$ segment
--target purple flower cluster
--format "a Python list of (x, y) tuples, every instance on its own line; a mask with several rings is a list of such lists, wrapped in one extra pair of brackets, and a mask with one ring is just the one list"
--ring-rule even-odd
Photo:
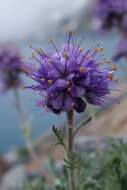
[(125, 30), (125, 27), (127, 30), (127, 24), (126, 20), (127, 14), (127, 1), (125, 0), (96, 0), (98, 1), (97, 6), (97, 15), (100, 20), (101, 20), (102, 28), (102, 29), (107, 30), (109, 30), (115, 27), (116, 28), (121, 30)]
[(22, 71), (22, 64), (20, 55), (18, 49), (16, 47), (9, 45), (1, 45), (0, 48), (0, 85), (3, 91), (13, 88), (15, 88), (19, 87), (21, 83), (20, 74)]
[(99, 45), (92, 49), (86, 51), (80, 47), (81, 43), (77, 44), (74, 41), (72, 32), (68, 33), (66, 41), (59, 51), (53, 42), (50, 43), (54, 46), (56, 53), (47, 53), (41, 49), (34, 49), (33, 58), (35, 60), (39, 63), (33, 71), (32, 70), (27, 73), (29, 77), (30, 77), (38, 83), (28, 87), (34, 89), (32, 90), (37, 91), (41, 94), (42, 100), (40, 106), (45, 107), (51, 110), (55, 113), (59, 113), (62, 111), (66, 111), (75, 110), (80, 113), (84, 111), (86, 107), (86, 103), (90, 103), (96, 105), (104, 105), (105, 101), (110, 93), (112, 83), (115, 81), (113, 77), (113, 70), (108, 68), (104, 67), (104, 64), (100, 61), (98, 61), (98, 56), (103, 49)]
[(127, 61), (127, 39), (124, 35), (123, 38), (122, 37), (117, 46), (117, 50), (113, 58), (114, 61), (118, 61), (123, 58), (125, 58)]

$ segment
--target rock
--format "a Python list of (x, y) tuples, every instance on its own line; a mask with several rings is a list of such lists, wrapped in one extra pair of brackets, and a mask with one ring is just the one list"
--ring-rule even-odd
[(103, 149), (107, 147), (107, 141), (106, 139), (102, 139), (99, 143), (99, 145), (97, 139), (93, 137), (89, 137), (79, 136), (75, 139), (75, 146), (76, 152), (80, 153), (87, 152), (91, 152), (95, 151), (98, 146), (99, 146), (100, 149)]
[(4, 173), (9, 169), (9, 165), (7, 161), (5, 161), (7, 160), (2, 157), (0, 157), (0, 179)]
[(18, 156), (16, 152), (16, 151), (13, 150), (9, 152), (8, 151), (5, 155), (4, 153), (4, 158), (11, 164), (16, 164), (14, 163), (18, 162)]
[(26, 181), (26, 173), (24, 165), (19, 165), (17, 166), (16, 166), (9, 170), (4, 176), (2, 182), (1, 189), (4, 190), (22, 190), (22, 188), (24, 184)]

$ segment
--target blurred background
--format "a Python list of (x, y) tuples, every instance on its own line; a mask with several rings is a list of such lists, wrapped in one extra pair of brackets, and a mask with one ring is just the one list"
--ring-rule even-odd
[[(94, 46), (98, 41), (94, 35), (93, 37), (94, 43), (90, 40), (92, 34), (89, 34), (89, 30), (91, 17), (89, 17), (90, 12), (91, 8), (91, 2), (86, 0), (73, 1), (69, 0), (60, 0), (62, 1), (56, 0), (51, 1), (39, 0), (18, 1), (16, 0), (6, 0), (4, 1), (0, 1), (0, 24), (1, 28), (0, 33), (0, 40), (1, 44), (14, 44), (20, 48), (22, 57), (28, 59), (31, 55), (32, 51), (29, 47), (30, 43), (34, 47), (41, 47), (45, 49), (52, 48), (48, 43), (49, 39), (53, 39), (57, 43), (63, 42), (65, 37), (65, 32), (67, 27), (72, 30), (76, 31), (76, 35), (79, 40), (82, 36), (86, 37), (85, 43), (86, 47), (93, 45)], [(14, 103), (13, 92), (10, 91), (0, 96), (0, 153), (3, 153), (11, 149), (24, 144), (24, 141), (22, 137), (21, 132), (17, 126), (18, 125), (18, 121), (15, 109), (14, 108)], [(61, 120), (61, 116), (55, 116), (55, 114), (45, 113), (42, 113), (42, 111), (35, 108), (36, 101), (36, 97), (32, 94), (30, 90), (21, 91), (22, 106), (31, 114), (34, 138), (41, 134), (46, 130), (50, 129), (53, 124), (62, 125), (66, 118), (63, 115), (63, 120)], [(49, 115), (51, 119), (48, 119)]]
[[(26, 60), (30, 58), (32, 52), (28, 45), (39, 48), (43, 48), (47, 50), (51, 47), (48, 42), (52, 38), (58, 47), (64, 41), (66, 30), (70, 29), (75, 32), (75, 37), (77, 41), (84, 37), (85, 38), (82, 46), (86, 49), (94, 47), (99, 43), (104, 49), (104, 57), (110, 59), (114, 56), (116, 49), (116, 45), (119, 43), (120, 35), (114, 30), (106, 33), (100, 30), (99, 31), (100, 22), (99, 18), (95, 18), (93, 11), (94, 12), (96, 1), (90, 0), (21, 0), (0, 0), (0, 44), (11, 44), (15, 45), (20, 49), (22, 58), (26, 59)], [(75, 125), (82, 121), (91, 113), (94, 117), (94, 121), (90, 123), (89, 129), (83, 130), (79, 133), (80, 137), (86, 134), (86, 138), (110, 135), (109, 136), (123, 137), (126, 133), (127, 122), (126, 117), (127, 116), (126, 109), (127, 102), (126, 97), (126, 81), (126, 70), (126, 62), (123, 58), (118, 64), (119, 69), (116, 77), (121, 78), (120, 89), (117, 95), (118, 99), (121, 100), (121, 104), (116, 106), (112, 105), (107, 105), (107, 107), (99, 109), (100, 108), (93, 107), (88, 108), (88, 113), (76, 114), (76, 118)], [(14, 91), (10, 91), (0, 95), (0, 154), (8, 160), (15, 160), (15, 150), (16, 150), (25, 146), (25, 142), (19, 126), (19, 120), (15, 108)], [(23, 110), (29, 114), (29, 122), (31, 123), (30, 134), (32, 140), (41, 141), (38, 148), (43, 141), (47, 145), (48, 139), (46, 142), (45, 138), (49, 138), (44, 134), (49, 134), (53, 125), (60, 127), (64, 127), (66, 123), (66, 118), (65, 114), (58, 116), (54, 114), (45, 112), (37, 107), (36, 104), (37, 95), (36, 95), (28, 89), (26, 90), (20, 89), (20, 97)], [(24, 75), (23, 80), (25, 86), (29, 82)], [(41, 142), (43, 134), (45, 136)], [(120, 126), (122, 130), (118, 130)], [(79, 142), (79, 144), (83, 142)]]
[[(85, 21), (87, 26), (89, 20), (84, 21), (84, 17), (86, 10), (88, 13), (89, 2), (85, 0), (75, 1), (61, 1), (57, 0), (51, 1), (46, 1), (42, 0), (32, 1), (30, 0), (26, 2), (25, 0), (21, 2), (16, 0), (6, 0), (4, 1), (0, 1), (0, 24), (1, 28), (0, 35), (0, 43), (9, 43), (16, 44), (21, 50), (22, 56), (27, 58), (31, 56), (31, 51), (29, 47), (29, 43), (36, 47), (49, 47), (48, 39), (52, 37), (59, 42), (59, 38), (63, 40), (65, 33), (65, 26), (68, 25), (73, 30), (81, 32), (79, 27), (82, 27), (81, 23), (84, 22), (84, 28), (85, 26)], [(13, 94), (10, 92), (9, 94), (5, 94), (0, 97), (1, 108), (0, 109), (0, 152), (2, 153), (7, 151), (11, 148), (23, 144), (22, 136), (21, 136), (16, 119), (15, 111), (13, 107), (14, 105)], [(48, 114), (45, 114), (47, 118), (45, 118), (41, 112), (35, 116), (33, 116), (38, 118), (33, 118), (33, 126), (36, 125), (34, 128), (34, 134), (38, 135), (39, 134), (44, 132), (47, 128), (49, 129), (53, 124), (57, 123), (61, 124), (61, 119), (51, 114), (51, 119), (49, 123), (48, 118)], [(35, 101), (30, 101), (31, 97), (29, 89), (28, 92), (22, 93), (22, 101), (25, 106), (31, 107), (31, 109), (35, 109), (34, 106)], [(32, 107), (30, 102), (34, 102)], [(34, 120), (36, 120), (36, 124), (35, 125)], [(38, 110), (33, 110), (36, 112)], [(13, 110), (13, 112), (10, 111)]]
[[(34, 47), (41, 47), (45, 49), (52, 48), (48, 43), (49, 39), (53, 39), (57, 45), (63, 42), (65, 38), (65, 33), (68, 28), (75, 32), (75, 34), (77, 41), (84, 37), (86, 37), (82, 45), (88, 49), (95, 46), (99, 43), (105, 50), (105, 58), (111, 58), (113, 51), (118, 39), (117, 40), (118, 36), (114, 32), (106, 35), (101, 35), (94, 29), (97, 28), (97, 22), (93, 18), (92, 12), (94, 4), (92, 0), (53, 0), (54, 1), (36, 0), (21, 1), (13, 0), (5, 0), (0, 2), (0, 24), (1, 28), (0, 33), (0, 40), (1, 44), (5, 43), (16, 44), (20, 48), (22, 57), (27, 59), (27, 58), (31, 57), (31, 50), (29, 47), (30, 43)], [(6, 152), (11, 148), (16, 147), (23, 144), (23, 140), (19, 128), (17, 127), (18, 123), (14, 107), (13, 91), (0, 96), (0, 153)], [(33, 130), (34, 138), (41, 134), (46, 130), (50, 129), (53, 124), (62, 125), (65, 120), (65, 116), (63, 116), (63, 120), (61, 122), (61, 117), (49, 113), (41, 113), (42, 111), (35, 108), (36, 99), (29, 89), (24, 91), (21, 90), (21, 96), (22, 102), (24, 109), (28, 109), (31, 114), (33, 126)], [(50, 114), (50, 122), (48, 119), (49, 115)]]

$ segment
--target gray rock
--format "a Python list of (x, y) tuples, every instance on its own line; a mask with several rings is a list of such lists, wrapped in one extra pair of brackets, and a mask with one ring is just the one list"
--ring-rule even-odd
[[(93, 137), (88, 137), (80, 136), (76, 138), (75, 141), (75, 146), (76, 152), (82, 153), (87, 152), (91, 152), (95, 151), (98, 146), (97, 141), (97, 139)], [(99, 147), (101, 149), (105, 149), (107, 146), (107, 141), (106, 139), (102, 139), (100, 142)]]
[(22, 188), (26, 180), (26, 173), (24, 165), (19, 165), (17, 166), (16, 166), (9, 170), (4, 176), (2, 181), (2, 185), (0, 189), (5, 190), (22, 190)]
[(18, 156), (16, 152), (17, 151), (12, 151), (14, 150), (11, 151), (6, 153), (3, 157), (11, 164), (18, 162)]

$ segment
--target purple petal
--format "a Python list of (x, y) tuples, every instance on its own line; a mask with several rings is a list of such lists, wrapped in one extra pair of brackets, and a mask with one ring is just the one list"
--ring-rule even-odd
[(85, 88), (81, 87), (80, 87), (75, 86), (71, 88), (70, 92), (73, 97), (79, 97), (84, 96), (85, 92)]
[(63, 109), (68, 111), (69, 110), (73, 109), (74, 105), (74, 100), (71, 96), (67, 95), (66, 95), (64, 99), (64, 105)]
[(97, 105), (100, 105), (100, 98), (94, 93), (88, 93), (86, 97), (85, 97), (88, 102), (89, 103)]
[(63, 104), (63, 98), (64, 98), (63, 94), (58, 95), (55, 99), (54, 97), (54, 100), (52, 102), (52, 104), (53, 108), (58, 110), (62, 108)]
[(56, 79), (56, 78), (60, 77), (60, 75), (58, 71), (54, 69), (55, 70), (48, 71), (47, 76), (49, 77), (47, 78), (52, 78)]
[(86, 107), (86, 103), (81, 99), (83, 98), (76, 98), (75, 103), (75, 107), (74, 107), (77, 112), (80, 113), (84, 111), (85, 111)]
[(67, 80), (72, 80), (75, 76), (75, 74), (74, 73), (70, 73), (67, 77)]
[(58, 79), (56, 82), (56, 87), (61, 88), (66, 88), (67, 86), (67, 81), (64, 79)]

